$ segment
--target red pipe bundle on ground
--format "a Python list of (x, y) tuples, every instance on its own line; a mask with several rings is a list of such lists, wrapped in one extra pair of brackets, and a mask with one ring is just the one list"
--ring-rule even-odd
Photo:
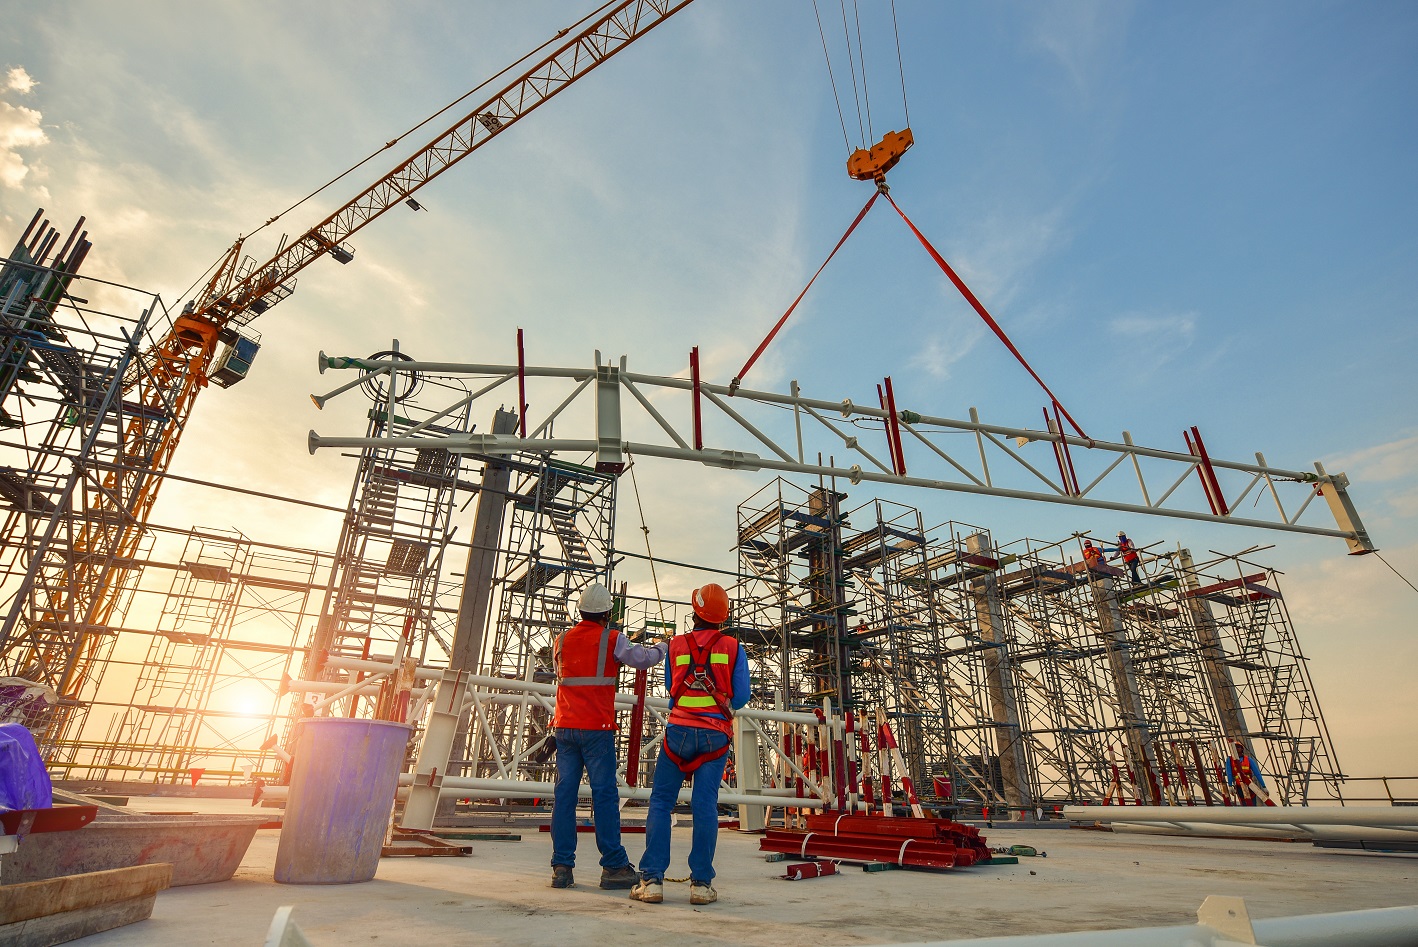
[(882, 862), (915, 867), (947, 868), (966, 867), (991, 858), (990, 852), (977, 828), (941, 819), (893, 818), (869, 815), (808, 815), (806, 832), (769, 830), (760, 843), (760, 850), (781, 852), (802, 857), (812, 856), (853, 861)]

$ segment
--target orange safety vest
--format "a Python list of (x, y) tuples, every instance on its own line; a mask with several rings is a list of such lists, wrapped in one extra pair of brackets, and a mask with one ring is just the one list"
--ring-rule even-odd
[(1139, 559), (1139, 555), (1135, 547), (1130, 540), (1119, 541), (1118, 548), (1122, 555), (1125, 562), (1132, 562)]
[(675, 702), (668, 719), (669, 724), (715, 729), (731, 736), (732, 730), (730, 699), (733, 693), (732, 676), (738, 657), (739, 643), (733, 637), (719, 633), (706, 645), (700, 645), (697, 640), (699, 634), (698, 630), (672, 639), (669, 654), (671, 669), (670, 693)]
[(553, 726), (589, 730), (616, 730), (616, 714), (614, 701), (621, 664), (614, 658), (614, 644), (619, 632), (595, 622), (584, 620), (558, 636), (553, 647), (553, 661), (557, 676), (556, 706)]
[(1102, 552), (1095, 547), (1089, 546), (1085, 546), (1082, 551), (1087, 563), (1092, 564), (1102, 561)]

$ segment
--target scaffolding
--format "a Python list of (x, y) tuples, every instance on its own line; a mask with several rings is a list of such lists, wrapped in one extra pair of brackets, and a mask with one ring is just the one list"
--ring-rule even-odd
[[(182, 543), (174, 562), (153, 558), (144, 563), (145, 577), (168, 573), (168, 585), (142, 651), (132, 644), (140, 633), (128, 630), (129, 660), (115, 655), (93, 679), (91, 706), (111, 712), (103, 740), (82, 739), (75, 762), (58, 773), (69, 778), (179, 783), (197, 769), (207, 781), (244, 782), (275, 779), (280, 771), (272, 738), (280, 727), (278, 708), (283, 682), (296, 670), (315, 625), (331, 564), (330, 555), (255, 542), (236, 531), (196, 528), (158, 538)], [(120, 679), (131, 679), (131, 685), (121, 689)]]
[[(452, 645), (450, 618), (458, 610), (447, 602), (443, 562), (453, 534), (452, 522), (458, 490), (475, 490), (477, 485), (460, 480), (464, 455), (431, 445), (415, 447), (367, 447), (361, 451), (334, 558), (334, 570), (302, 678), (339, 678), (322, 667), (329, 657), (388, 660), (391, 655), (414, 659), (420, 664), (446, 664)], [(423, 407), (417, 396), (427, 386), (440, 396), (460, 389), (456, 382), (420, 374), (391, 372), (362, 379), (360, 384), (372, 403), (366, 414), (368, 437), (398, 437), (412, 431), (444, 436), (471, 431), (466, 403), (460, 409), (433, 411)], [(346, 698), (350, 715), (360, 714), (360, 695)]]
[(1221, 804), (1227, 800), (1226, 769), (1232, 759), (1248, 755), (1258, 763), (1277, 802), (1303, 805), (1318, 788), (1336, 797), (1341, 774), (1274, 571), (1230, 558), (1196, 566), (1185, 549), (1148, 556), (1147, 574), (1134, 583), (1117, 567), (1084, 563), (1078, 537), (1052, 544), (1026, 539), (998, 547), (987, 530), (951, 521), (926, 530), (919, 510), (878, 499), (839, 514), (844, 495), (825, 488), (802, 488), (780, 479), (764, 487), (739, 507), (739, 562), (744, 578), (736, 588), (736, 630), (750, 655), (758, 694), (781, 709), (814, 709), (824, 698), (837, 708), (884, 711), (891, 721), (913, 780), (927, 798), (945, 792), (957, 803), (1026, 814), (1068, 803), (1139, 801), (1152, 804)]
[[(588, 467), (534, 455), (522, 455), (502, 462), (513, 471), (507, 500), (512, 513), (501, 540), (493, 588), (493, 634), (482, 664), (485, 675), (547, 683), (553, 680), (552, 654), (555, 637), (574, 624), (575, 600), (583, 588), (596, 581), (609, 585), (613, 545), (616, 478)], [(472, 726), (473, 737), (467, 759), (475, 775), (496, 774), (503, 769), (515, 770), (532, 779), (553, 779), (553, 759), (549, 740), (552, 719), (546, 708), (524, 702), (490, 705)], [(623, 594), (619, 610), (622, 624), (626, 618)]]
[(136, 366), (154, 332), (166, 330), (166, 314), (157, 295), (78, 275), (90, 247), (81, 219), (64, 241), (39, 211), (0, 268), (0, 496), (5, 505), (0, 533), (0, 586), (3, 590), (3, 624), (0, 628), (0, 676), (47, 688), (55, 694), (54, 705), (29, 719), (50, 765), (70, 763), (89, 708), (82, 695), (89, 677), (104, 666), (131, 600), (138, 568), (152, 541), (141, 527), (150, 499), (153, 471), (128, 465), (124, 458), (152, 455), (170, 436), (171, 414), (163, 410), (164, 396)]

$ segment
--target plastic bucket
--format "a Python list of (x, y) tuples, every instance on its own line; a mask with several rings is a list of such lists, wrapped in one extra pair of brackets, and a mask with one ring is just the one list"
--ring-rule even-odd
[(275, 864), (275, 881), (290, 884), (337, 884), (369, 881), (375, 876), (411, 729), (410, 725), (385, 721), (327, 717), (303, 719), (296, 724), (291, 781)]

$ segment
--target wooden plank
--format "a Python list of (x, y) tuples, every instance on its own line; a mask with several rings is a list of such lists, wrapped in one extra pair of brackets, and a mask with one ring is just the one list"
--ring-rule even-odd
[(0, 887), (0, 923), (8, 924), (113, 902), (127, 901), (153, 895), (170, 886), (173, 867), (165, 862), (61, 877)]
[(60, 913), (0, 925), (0, 942), (10, 947), (51, 947), (150, 918), (156, 897), (154, 893), (125, 900), (107, 902)]

